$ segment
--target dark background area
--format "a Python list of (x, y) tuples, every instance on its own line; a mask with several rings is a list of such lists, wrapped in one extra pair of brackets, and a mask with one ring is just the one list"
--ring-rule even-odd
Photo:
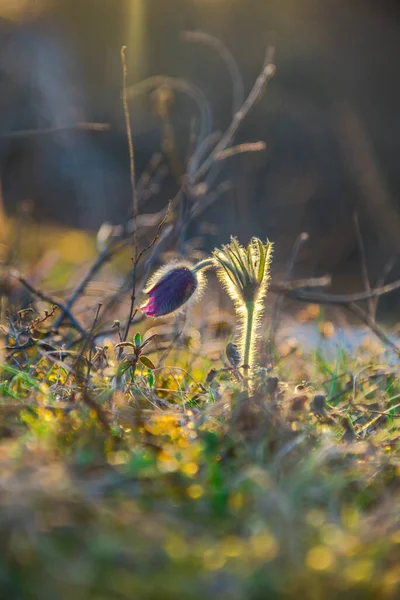
[[(250, 89), (261, 68), (268, 42), (275, 43), (277, 72), (262, 100), (256, 105), (238, 132), (237, 142), (265, 140), (266, 152), (238, 156), (226, 161), (221, 177), (232, 182), (232, 187), (203, 216), (219, 228), (204, 241), (211, 248), (235, 233), (245, 243), (252, 234), (276, 241), (276, 264), (284, 264), (296, 238), (303, 230), (311, 234), (298, 265), (299, 274), (318, 275), (331, 271), (347, 289), (360, 286), (359, 253), (353, 215), (358, 212), (372, 281), (377, 281), (386, 263), (400, 251), (400, 177), (398, 165), (400, 138), (398, 58), (400, 50), (400, 12), (397, 2), (344, 0), (167, 0), (86, 0), (79, 2), (56, 0), (28, 15), (21, 13), (11, 18), (4, 3), (0, 33), (0, 166), (5, 206), (12, 214), (21, 201), (32, 200), (36, 218), (96, 229), (105, 221), (121, 223), (131, 202), (128, 153), (121, 101), (120, 45), (127, 44), (131, 85), (150, 75), (161, 74), (188, 79), (204, 91), (213, 107), (214, 129), (225, 130), (232, 114), (231, 82), (220, 57), (207, 46), (185, 43), (179, 34), (185, 30), (201, 30), (220, 38), (233, 53), (243, 73), (246, 91)], [(139, 174), (161, 143), (160, 127), (149, 94), (130, 103), (138, 169)], [(108, 132), (66, 131), (56, 134), (12, 139), (9, 133), (22, 130), (62, 127), (82, 121), (97, 121), (111, 124)], [(193, 106), (177, 98), (171, 109), (179, 149), (186, 150)], [(161, 208), (176, 189), (170, 178), (146, 210)]]

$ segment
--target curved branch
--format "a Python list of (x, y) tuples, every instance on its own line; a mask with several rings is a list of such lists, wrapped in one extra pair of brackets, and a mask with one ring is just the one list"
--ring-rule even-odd
[(225, 64), (229, 72), (232, 82), (233, 104), (233, 116), (238, 111), (239, 111), (244, 102), (244, 86), (242, 76), (239, 68), (233, 55), (228, 48), (224, 45), (220, 39), (206, 33), (199, 31), (185, 31), (181, 34), (183, 39), (188, 42), (199, 42), (210, 46), (216, 50)]

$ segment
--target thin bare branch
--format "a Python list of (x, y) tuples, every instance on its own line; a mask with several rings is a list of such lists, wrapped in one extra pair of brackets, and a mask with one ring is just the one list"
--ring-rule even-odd
[(54, 327), (56, 328), (61, 325), (66, 315), (71, 314), (69, 311), (83, 293), (98, 271), (109, 261), (115, 250), (115, 245), (118, 240), (112, 240), (106, 247), (97, 257), (82, 280), (75, 289), (70, 297), (62, 308), (62, 313), (56, 320)]
[(233, 102), (233, 116), (240, 108), (244, 101), (244, 86), (242, 76), (240, 70), (234, 57), (228, 48), (224, 45), (220, 39), (200, 31), (186, 31), (181, 34), (183, 39), (188, 42), (200, 42), (210, 46), (216, 50), (225, 64), (230, 74), (232, 84)]
[(343, 294), (326, 294), (318, 292), (310, 292), (300, 289), (284, 289), (284, 286), (270, 286), (271, 291), (285, 295), (290, 298), (303, 302), (319, 304), (329, 304), (343, 307), (358, 317), (364, 324), (368, 326), (371, 330), (385, 345), (389, 347), (400, 357), (400, 349), (376, 322), (374, 318), (366, 311), (356, 304), (357, 301), (365, 300), (371, 298), (378, 297), (389, 292), (400, 288), (400, 281), (398, 281), (383, 287), (372, 289), (369, 293), (341, 295)]
[(202, 90), (191, 83), (184, 80), (172, 77), (162, 76), (153, 76), (128, 88), (127, 91), (128, 98), (133, 98), (147, 92), (152, 89), (165, 86), (184, 94), (194, 101), (198, 109), (200, 116), (200, 123), (199, 142), (203, 141), (212, 131), (212, 110), (207, 98)]
[(249, 95), (238, 112), (234, 115), (230, 125), (218, 144), (193, 175), (189, 183), (193, 185), (203, 178), (207, 173), (215, 161), (217, 156), (227, 148), (233, 139), (240, 125), (254, 105), (260, 98), (265, 89), (265, 86), (275, 73), (275, 66), (273, 65), (274, 51), (273, 47), (269, 46), (267, 50), (266, 59), (263, 68), (252, 89)]
[[(361, 267), (362, 275), (364, 283), (365, 291), (371, 294), (371, 287), (368, 272), (364, 241), (363, 240), (360, 227), (358, 213), (356, 212), (353, 217), (354, 222), (355, 226), (358, 244), (360, 255)], [(374, 318), (374, 306), (373, 299), (369, 298), (367, 301), (369, 314), (371, 318)]]
[(400, 279), (380, 287), (373, 288), (370, 292), (365, 292), (350, 294), (328, 294), (317, 292), (312, 293), (301, 290), (293, 291), (289, 290), (287, 295), (295, 300), (303, 302), (321, 304), (326, 304), (341, 305), (348, 304), (352, 302), (357, 302), (379, 297), (396, 290), (400, 289)]
[(230, 158), (239, 154), (264, 151), (266, 148), (266, 143), (262, 141), (251, 143), (245, 143), (230, 147), (223, 151), (215, 157), (217, 161), (226, 160), (224, 159)]
[[(382, 287), (393, 268), (399, 256), (393, 256), (386, 264), (384, 267), (381, 275), (377, 282), (377, 287)], [(379, 302), (379, 298), (378, 296), (372, 299), (373, 305), (373, 316), (376, 320), (376, 316)]]
[[(153, 239), (149, 245), (141, 250), (135, 259), (132, 274), (132, 290), (130, 307), (129, 314), (126, 324), (124, 332), (122, 338), (122, 342), (126, 342), (128, 335), (130, 326), (134, 317), (135, 309), (134, 307), (136, 299), (136, 290), (137, 268), (140, 261), (143, 256), (156, 244), (160, 237), (163, 227), (167, 220), (169, 216), (172, 205), (171, 200), (168, 204), (166, 212), (164, 217), (160, 223), (158, 227), (155, 235)], [(122, 350), (120, 347), (119, 355), (121, 356)]]
[[(277, 295), (272, 308), (271, 321), (268, 345), (268, 362), (272, 363), (273, 351), (275, 344), (276, 335), (279, 325), (280, 315), (283, 299), (283, 295)], [(287, 285), (291, 285), (291, 280), (294, 267), (296, 261), (300, 250), (303, 245), (308, 239), (309, 237), (307, 233), (303, 232), (297, 239), (292, 250), (285, 272), (285, 278), (288, 282)], [(330, 284), (330, 277), (329, 282)]]
[(133, 243), (136, 259), (138, 248), (136, 232), (136, 221), (138, 214), (138, 200), (136, 187), (135, 166), (135, 154), (130, 117), (127, 90), (127, 66), (126, 53), (127, 47), (123, 46), (121, 49), (122, 77), (122, 98), (128, 144), (130, 165), (130, 177), (132, 194), (133, 210), (133, 222), (134, 226), (133, 237)]
[(366, 311), (354, 303), (350, 303), (343, 306), (359, 318), (364, 324), (368, 326), (371, 330), (385, 345), (389, 347), (400, 357), (400, 349), (376, 322), (374, 318)]
[(38, 129), (14, 131), (7, 133), (0, 134), (0, 139), (22, 139), (39, 137), (58, 134), (76, 130), (79, 131), (87, 131), (102, 132), (110, 130), (110, 125), (105, 123), (98, 123), (82, 122), (77, 124), (67, 125), (62, 127)]
[(66, 317), (70, 320), (71, 324), (80, 333), (85, 336), (86, 334), (85, 330), (72, 314), (68, 306), (58, 301), (44, 293), (34, 287), (26, 280), (22, 276), (18, 274), (16, 277), (20, 283), (34, 295), (43, 301), (56, 306), (62, 311), (62, 315), (57, 319), (53, 326), (56, 330), (60, 326), (65, 317)]

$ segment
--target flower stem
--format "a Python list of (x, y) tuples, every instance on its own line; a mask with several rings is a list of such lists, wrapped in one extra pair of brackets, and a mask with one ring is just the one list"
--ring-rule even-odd
[(254, 327), (255, 305), (254, 301), (247, 301), (245, 305), (246, 315), (245, 329), (243, 332), (244, 336), (243, 351), (244, 374), (246, 378), (247, 378), (253, 366), (254, 347)]
[(201, 261), (195, 265), (191, 268), (192, 273), (195, 273), (203, 269), (209, 268), (210, 267), (215, 266), (215, 264), (214, 259), (210, 258), (209, 259), (205, 259)]

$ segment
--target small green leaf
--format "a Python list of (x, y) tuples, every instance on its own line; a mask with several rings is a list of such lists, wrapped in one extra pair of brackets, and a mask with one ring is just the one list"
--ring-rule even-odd
[(141, 343), (140, 349), (142, 350), (142, 349), (157, 337), (157, 334), (154, 334), (152, 335)]
[(220, 256), (216, 256), (217, 259), (222, 268), (225, 272), (233, 284), (236, 285), (237, 283), (235, 275), (232, 271), (232, 270), (231, 266)]
[(145, 366), (149, 369), (153, 370), (156, 368), (152, 361), (146, 356), (142, 356), (141, 355), (140, 360), (144, 366)]
[(264, 277), (265, 268), (266, 264), (266, 255), (267, 253), (265, 248), (261, 241), (257, 237), (257, 242), (259, 250), (259, 263), (258, 274), (257, 278), (259, 283), (261, 283)]
[(117, 377), (121, 377), (128, 369), (132, 367), (135, 363), (133, 363), (131, 359), (127, 358), (125, 358), (119, 365), (117, 371)]
[(150, 388), (153, 388), (155, 383), (155, 378), (153, 373), (151, 369), (149, 369), (147, 375), (148, 384)]
[(121, 342), (117, 344), (116, 343), (115, 348), (127, 347), (131, 347), (131, 348), (135, 349), (135, 344), (131, 342)]
[(138, 331), (135, 335), (134, 340), (136, 348), (139, 348), (141, 345), (141, 335)]
[[(235, 268), (234, 273), (238, 280), (241, 286), (244, 287), (246, 283), (247, 270), (246, 269), (240, 254), (239, 248), (237, 251), (231, 250), (228, 251), (228, 255), (231, 261)], [(237, 246), (237, 241), (236, 244)]]

